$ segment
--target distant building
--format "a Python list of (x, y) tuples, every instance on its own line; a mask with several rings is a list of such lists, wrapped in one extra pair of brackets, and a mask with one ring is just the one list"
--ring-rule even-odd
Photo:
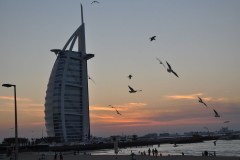
[[(46, 93), (45, 104), (45, 122), (47, 133), (49, 137), (56, 137), (59, 142), (88, 142), (90, 137), (89, 105), (88, 88), (88, 79), (87, 64), (87, 60), (95, 56), (92, 54), (86, 54), (85, 39), (85, 28), (83, 18), (83, 11), (81, 6), (81, 14), (82, 23), (76, 31), (72, 35), (65, 45), (62, 50), (56, 49), (51, 50), (58, 56), (53, 67), (49, 80)], [(77, 39), (78, 51), (73, 51), (73, 47)]]
[(171, 135), (168, 133), (161, 133), (160, 132), (159, 137), (169, 137)]
[(228, 127), (222, 127), (218, 132), (218, 134), (226, 134), (234, 132), (233, 130), (229, 130)]
[(158, 138), (158, 134), (156, 133), (150, 133), (145, 135), (141, 138), (153, 139), (157, 139)]

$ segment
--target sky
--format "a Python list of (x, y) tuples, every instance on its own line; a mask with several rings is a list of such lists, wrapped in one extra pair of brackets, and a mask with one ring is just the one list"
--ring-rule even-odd
[[(191, 131), (206, 131), (205, 126), (211, 131), (219, 130), (222, 126), (235, 130), (240, 130), (240, 73), (240, 0), (121, 0), (99, 0), (99, 4), (91, 4), (91, 0), (50, 0), (35, 1), (31, 0), (0, 0), (0, 84), (7, 83), (16, 84), (17, 94), (19, 137), (37, 137), (46, 136), (44, 116), (44, 104), (48, 80), (56, 57), (50, 50), (56, 48), (62, 49), (68, 39), (81, 23), (80, 3), (83, 3), (87, 53), (92, 53), (96, 56), (88, 61), (88, 74), (95, 82), (89, 81), (89, 93), (91, 132), (92, 136), (104, 136), (128, 134), (134, 134), (143, 135), (149, 133), (161, 133), (165, 132), (180, 133)], [(13, 88), (0, 87), (0, 139), (14, 136), (14, 107)], [(157, 58), (164, 62), (168, 61), (179, 78), (169, 72), (158, 62)], [(143, 92), (129, 93), (128, 85)], [(208, 108), (197, 101), (199, 96), (208, 104)], [(123, 116), (118, 115), (109, 105), (114, 105)], [(214, 117), (213, 108), (222, 116), (218, 118)], [(150, 41), (149, 37), (156, 35), (156, 41)], [(129, 74), (133, 75), (132, 80), (127, 79)], [(229, 120), (231, 123), (222, 123)]]

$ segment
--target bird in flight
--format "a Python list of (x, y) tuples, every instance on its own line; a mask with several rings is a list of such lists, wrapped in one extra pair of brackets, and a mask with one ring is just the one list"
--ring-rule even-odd
[(215, 117), (220, 117), (220, 116), (216, 110), (214, 108), (213, 110), (215, 114)]
[(119, 115), (123, 115), (118, 111), (115, 107), (116, 113)]
[(179, 77), (176, 72), (174, 72), (169, 63), (166, 61), (166, 62), (168, 66), (167, 70), (169, 73), (173, 73), (176, 77)]
[(131, 79), (133, 77), (130, 73), (130, 75), (128, 75), (128, 78)]
[(135, 93), (143, 90), (135, 90), (130, 86), (128, 84), (129, 90), (130, 88), (129, 93)]
[(89, 81), (90, 80), (95, 84), (96, 84), (94, 80), (89, 76), (88, 77)]
[(151, 41), (156, 40), (156, 36), (153, 36), (149, 38), (150, 40)]
[(91, 4), (96, 3), (101, 3), (98, 1), (92, 1)]
[(165, 67), (163, 68), (166, 68), (164, 64), (160, 59), (156, 57), (156, 58), (159, 62), (161, 64)]
[(199, 99), (198, 102), (199, 102), (203, 104), (204, 104), (205, 107), (208, 107), (206, 103), (199, 97), (197, 98)]
[(112, 108), (115, 109), (115, 110), (118, 115), (123, 115), (116, 109), (117, 108), (111, 105), (108, 105)]

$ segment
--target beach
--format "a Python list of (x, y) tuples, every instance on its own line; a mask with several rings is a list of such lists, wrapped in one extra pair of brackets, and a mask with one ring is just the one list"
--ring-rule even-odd
[[(180, 155), (176, 156), (164, 156), (160, 157), (159, 155), (158, 157), (139, 155), (134, 156), (135, 160), (240, 160), (240, 157), (235, 157), (213, 156), (206, 157), (198, 156), (184, 156)], [(111, 155), (64, 155), (64, 152), (63, 155), (63, 160), (117, 160), (130, 160), (133, 158), (129, 155), (117, 155), (119, 156)], [(31, 153), (27, 152), (29, 153), (20, 153), (19, 156), (19, 160), (54, 160), (54, 155), (45, 155), (43, 158), (40, 153)], [(59, 156), (58, 159), (59, 160)]]

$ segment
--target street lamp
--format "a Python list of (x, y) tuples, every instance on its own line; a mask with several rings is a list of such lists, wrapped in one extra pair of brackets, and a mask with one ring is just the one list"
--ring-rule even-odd
[(6, 88), (13, 87), (14, 87), (14, 94), (15, 108), (15, 160), (18, 160), (18, 132), (17, 117), (17, 107), (16, 92), (16, 85), (10, 84), (2, 84), (3, 87), (8, 87)]

